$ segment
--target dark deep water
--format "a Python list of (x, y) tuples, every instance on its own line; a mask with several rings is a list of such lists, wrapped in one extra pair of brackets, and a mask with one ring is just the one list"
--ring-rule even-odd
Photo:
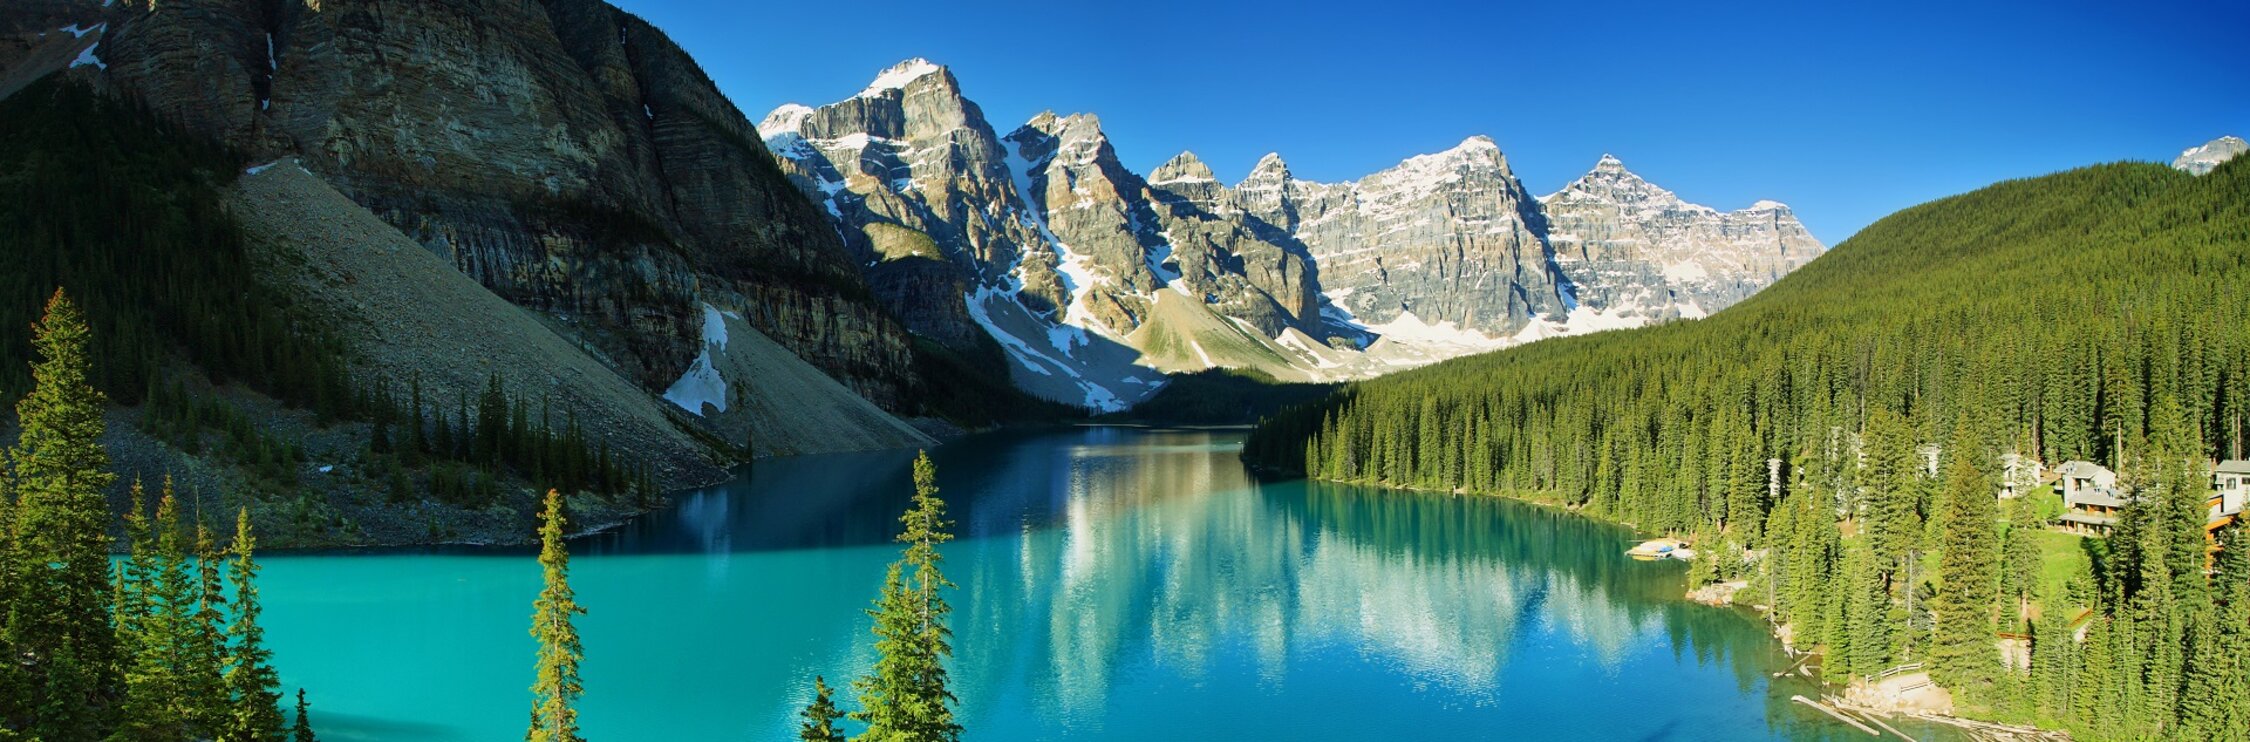
[[(932, 451), (961, 539), (945, 547), (956, 635), (955, 686), (969, 739), (1376, 739), (1399, 738), (1656, 740), (1862, 739), (1865, 735), (1786, 701), (1792, 693), (1818, 694), (1809, 683), (1768, 680), (1787, 660), (1753, 615), (1681, 601), (1684, 566), (1627, 559), (1632, 533), (1563, 512), (1504, 500), (1252, 479), (1237, 459), (1239, 433), (1087, 428), (1069, 432), (975, 436)], [(911, 451), (761, 461), (745, 480), (678, 496), (678, 506), (617, 531), (574, 541), (573, 584), (590, 613), (579, 620), (587, 652), (582, 723), (593, 741), (789, 739), (816, 672), (840, 688), (871, 662), (865, 609), (896, 549), (889, 540), (909, 493)], [(273, 556), (262, 582), (272, 643), (289, 688), (307, 686), (322, 739), (502, 740), (520, 738), (528, 709), (533, 647), (526, 630), (540, 571), (525, 549), (455, 550), (420, 554)]]

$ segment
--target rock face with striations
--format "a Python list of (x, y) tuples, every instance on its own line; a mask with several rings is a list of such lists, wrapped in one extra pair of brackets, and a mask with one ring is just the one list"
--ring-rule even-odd
[(797, 185), (832, 216), (886, 305), (919, 334), (961, 349), (988, 338), (1000, 346), (1017, 383), (1051, 398), (1097, 406), (1124, 404), (1154, 389), (1136, 370), (1250, 366), (1288, 380), (1348, 378), (1547, 336), (1620, 327), (1714, 311), (1769, 283), (1822, 250), (1783, 205), (1766, 202), (1729, 214), (1686, 203), (1605, 159), (1596, 170), (1547, 200), (1534, 198), (1516, 178), (1496, 143), (1481, 135), (1350, 183), (1297, 180), (1278, 155), (1268, 155), (1231, 189), (1196, 155), (1184, 152), (1142, 176), (1124, 167), (1096, 116), (1043, 113), (999, 138), (947, 68), (916, 58), (884, 71), (859, 95), (818, 108), (786, 104), (767, 116), (759, 131)]
[(1211, 298), (1218, 313), (1247, 321), (1269, 336), (1278, 335), (1292, 327), (1324, 335), (1319, 314), (1321, 289), (1309, 252), (1294, 235), (1244, 210), (1201, 160), (1191, 152), (1184, 152), (1153, 171), (1149, 179), (1150, 199), (1187, 290)]
[[(1029, 250), (1042, 249), (1024, 217), (999, 139), (978, 107), (963, 97), (951, 72), (922, 60), (910, 60), (880, 74), (874, 83), (853, 97), (818, 109), (793, 105), (774, 110), (757, 129), (790, 179), (829, 211), (853, 254), (864, 264), (875, 263), (867, 277), (883, 301), (916, 332), (961, 351), (977, 350), (981, 336), (961, 299), (964, 287), (1000, 279)], [(871, 225), (889, 225), (921, 234), (937, 248), (935, 256), (888, 250), (877, 241), (903, 239)]]
[(1147, 204), (1139, 198), (1144, 188), (1140, 178), (1122, 166), (1095, 116), (1082, 114), (1060, 117), (1045, 111), (1005, 138), (1021, 162), (1031, 208), (1055, 243), (1062, 289), (1070, 296), (1065, 316), (1088, 313), (1097, 328), (1116, 335), (1126, 335), (1146, 318), (1151, 307), (1149, 297), (1176, 275), (1176, 267), (1167, 266), (1168, 252), (1149, 229)]
[(1555, 193), (1541, 198), (1549, 225), (1548, 238), (1558, 264), (1581, 302), (1614, 314), (1657, 319), (1700, 316), (1740, 300), (1822, 253), (1824, 247), (1801, 226), (1787, 206), (1762, 200), (1745, 209), (1726, 213), (1688, 202), (1632, 173), (1615, 157), (1604, 155), (1590, 172)]
[[(815, 108), (790, 103), (770, 112), (758, 129), (792, 180), (832, 216), (884, 303), (917, 333), (965, 352), (996, 341), (1016, 379), (1063, 401), (1113, 407), (1154, 391), (1153, 378), (1118, 355), (1154, 314), (1159, 292), (1172, 291), (1206, 311), (1232, 316), (1270, 334), (1301, 325), (1318, 331), (1318, 290), (1306, 251), (1284, 231), (1245, 219), (1208, 172), (1150, 183), (1124, 166), (1094, 116), (1042, 114), (1000, 138), (947, 68), (914, 58), (884, 71), (852, 98)], [(1180, 163), (1182, 173), (1201, 166)]]
[(1446, 151), (1409, 158), (1397, 166), (1346, 185), (1298, 182), (1277, 155), (1268, 155), (1235, 190), (1244, 206), (1264, 222), (1290, 228), (1319, 264), (1320, 282), (1328, 297), (1362, 323), (1385, 324), (1410, 311), (1422, 322), (1449, 322), (1495, 334), (1510, 335), (1537, 318), (1565, 313), (1566, 298), (1542, 240), (1543, 222), (1536, 202), (1514, 177), (1502, 152), (1488, 137), (1475, 136)]
[(88, 0), (76, 6), (107, 25), (100, 46), (104, 81), (188, 129), (232, 144), (264, 159), (292, 153), (352, 198), (502, 296), (553, 316), (647, 388), (662, 389), (689, 368), (697, 346), (701, 302), (741, 312), (760, 330), (869, 398), (897, 410), (907, 405), (910, 363), (908, 335), (866, 296), (865, 284), (833, 228), (778, 172), (755, 129), (683, 51), (652, 26), (599, 0), (406, 0), (386, 3), (215, 1), (105, 4)]

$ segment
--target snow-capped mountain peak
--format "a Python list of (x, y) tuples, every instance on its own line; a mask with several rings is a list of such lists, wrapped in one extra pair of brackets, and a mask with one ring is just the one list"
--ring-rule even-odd
[(1412, 191), (1422, 192), (1442, 184), (1459, 182), (1465, 178), (1479, 180), (1494, 179), (1512, 183), (1514, 178), (1504, 155), (1491, 139), (1483, 135), (1475, 135), (1444, 151), (1410, 157), (1394, 167), (1371, 176), (1365, 186), (1377, 190), (1413, 184)]
[(1496, 142), (1486, 135), (1478, 134), (1467, 137), (1453, 149), (1457, 151), (1485, 151), (1498, 152), (1499, 148)]
[(2172, 163), (2172, 167), (2197, 175), (2207, 174), (2221, 164), (2250, 150), (2250, 143), (2239, 137), (2229, 135), (2220, 137), (2204, 144), (2184, 150)]
[(946, 68), (916, 58), (885, 70), (859, 95), (815, 108), (792, 104), (775, 109), (758, 127), (786, 174), (833, 217), (847, 247), (863, 258), (869, 287), (915, 334), (972, 353), (999, 343), (1014, 383), (1045, 398), (1111, 409), (1153, 393), (1165, 372), (1228, 366), (1256, 368), (1288, 380), (1351, 378), (1550, 335), (1629, 326), (1720, 309), (1822, 250), (1779, 203), (1724, 213), (1682, 202), (1607, 156), (1548, 205), (1530, 197), (1495, 140), (1479, 134), (1356, 180), (1327, 183), (1298, 180), (1280, 154), (1268, 153), (1231, 189), (1193, 152), (1182, 152), (1142, 176), (1125, 167), (1097, 115), (1043, 112), (1001, 137)]
[(786, 103), (773, 110), (758, 124), (757, 129), (762, 138), (770, 139), (785, 133), (800, 133), (803, 125), (815, 112), (813, 108), (795, 103)]
[(926, 76), (945, 72), (945, 68), (926, 59), (917, 57), (905, 60), (883, 71), (864, 89), (857, 96), (862, 97), (871, 97), (893, 90), (903, 90), (906, 85)]

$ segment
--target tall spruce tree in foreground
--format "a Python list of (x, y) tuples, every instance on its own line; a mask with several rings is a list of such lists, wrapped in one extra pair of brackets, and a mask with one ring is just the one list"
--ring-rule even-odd
[(128, 739), (182, 738), (192, 736), (195, 727), (187, 694), (190, 666), (194, 661), (197, 586), (181, 535), (177, 501), (168, 478), (158, 501), (153, 522), (134, 535), (132, 562), (144, 562), (134, 570), (136, 587), (123, 602), (134, 612), (123, 624), (132, 628), (124, 647), (133, 654), (123, 673), (124, 690), (117, 736)]
[(535, 604), (531, 634), (539, 643), (534, 699), (526, 742), (580, 742), (575, 705), (583, 690), (577, 671), (583, 652), (572, 617), (586, 611), (576, 603), (568, 581), (568, 556), (564, 543), (565, 532), (562, 494), (555, 490), (548, 490), (540, 533), (542, 545), (539, 561), (544, 570), (545, 586)]
[[(897, 539), (907, 545), (900, 561), (889, 566), (882, 591), (869, 615), (874, 616), (879, 658), (870, 674), (854, 682), (862, 709), (851, 716), (868, 725), (861, 739), (885, 742), (952, 742), (959, 739), (963, 728), (955, 721), (951, 707), (955, 700), (944, 664), (952, 652), (946, 618), (950, 610), (940, 591), (954, 586), (942, 575), (938, 545), (952, 538), (935, 482), (934, 465), (924, 451), (915, 459), (913, 476), (916, 492), (911, 509), (900, 518), (905, 528)], [(904, 572), (911, 567), (911, 581)]]
[(263, 631), (258, 622), (262, 612), (255, 581), (259, 568), (254, 559), (255, 540), (246, 507), (238, 512), (236, 531), (231, 548), (230, 576), (235, 588), (234, 618), (226, 632), (231, 645), (230, 660), (224, 678), (231, 709), (220, 739), (224, 742), (278, 742), (284, 738), (284, 722), (279, 706), (280, 697), (278, 674), (270, 664), (271, 652), (263, 646)]
[(96, 739), (108, 725), (121, 663), (111, 619), (113, 598), (106, 526), (109, 514), (103, 490), (115, 480), (102, 445), (104, 396), (90, 384), (89, 329), (81, 312), (59, 288), (47, 304), (45, 317), (34, 327), (33, 345), (41, 360), (32, 364), (33, 389), (16, 407), (22, 433), (9, 457), (16, 496), (11, 539), (16, 555), (5, 633), (16, 650), (8, 664), (15, 665), (16, 699), (29, 702), (4, 712), (12, 716), (33, 709), (27, 732), (51, 742)]
[(191, 649), (184, 661), (188, 682), (183, 694), (182, 704), (189, 706), (197, 738), (216, 738), (224, 732), (233, 712), (223, 671), (228, 659), (225, 631), (225, 588), (221, 553), (208, 527), (199, 518), (196, 527), (196, 593), (194, 618), (191, 623)]

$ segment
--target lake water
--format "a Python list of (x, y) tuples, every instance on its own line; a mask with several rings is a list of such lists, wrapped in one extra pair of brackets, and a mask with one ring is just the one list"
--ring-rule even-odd
[[(1788, 662), (1754, 615), (1682, 602), (1683, 565), (1628, 560), (1630, 532), (1537, 506), (1492, 499), (1253, 479), (1237, 459), (1237, 433), (1089, 428), (1069, 432), (975, 436), (932, 451), (960, 539), (944, 547), (955, 612), (954, 686), (969, 739), (1476, 739), (1717, 740), (1867, 738), (1785, 699), (1818, 690), (1800, 681), (1767, 679)], [(888, 541), (910, 492), (910, 451), (761, 461), (745, 480), (677, 496), (677, 506), (617, 531), (573, 541), (572, 582), (584, 606), (583, 729), (595, 742), (790, 739), (815, 673), (841, 688), (872, 662), (866, 608), (897, 548)], [(306, 687), (324, 740), (520, 740), (528, 711), (534, 647), (526, 629), (541, 572), (527, 549), (461, 549), (421, 553), (270, 556), (262, 580), (270, 638), (286, 685)]]

